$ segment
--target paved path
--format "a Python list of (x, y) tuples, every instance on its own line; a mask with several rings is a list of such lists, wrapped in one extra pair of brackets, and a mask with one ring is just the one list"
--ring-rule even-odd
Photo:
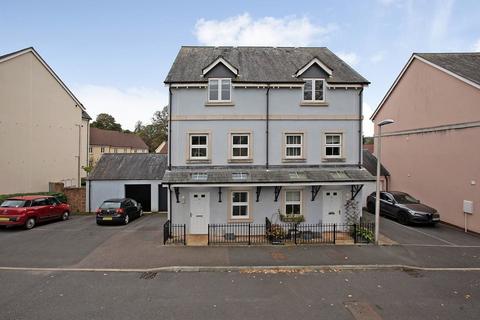
[(382, 218), (381, 225), (382, 230), (387, 236), (400, 244), (389, 246), (358, 245), (354, 246), (324, 245), (316, 246), (200, 247), (162, 246), (162, 225), (165, 220), (165, 215), (150, 215), (134, 221), (127, 226), (96, 226), (93, 216), (83, 217), (75, 216), (67, 222), (49, 223), (29, 231), (4, 229), (0, 230), (0, 267), (15, 267), (90, 268), (130, 268), (141, 269), (170, 266), (280, 266), (291, 265), (295, 266), (314, 265), (407, 265), (425, 267), (466, 268), (480, 268), (480, 237), (467, 235), (455, 229), (441, 225), (436, 228), (405, 227), (395, 222)]

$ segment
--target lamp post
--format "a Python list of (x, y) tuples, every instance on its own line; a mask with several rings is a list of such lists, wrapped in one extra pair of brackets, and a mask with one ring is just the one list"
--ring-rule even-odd
[(381, 157), (381, 136), (382, 126), (394, 123), (394, 120), (390, 119), (386, 119), (378, 123), (378, 128), (376, 152), (377, 161), (376, 180), (376, 185), (375, 208), (375, 244), (378, 245), (379, 243), (379, 234), (380, 212), (380, 191)]

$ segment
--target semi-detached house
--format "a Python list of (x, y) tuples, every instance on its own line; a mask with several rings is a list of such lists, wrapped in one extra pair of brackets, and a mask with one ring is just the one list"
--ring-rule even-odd
[(181, 48), (165, 81), (170, 91), (168, 167), (162, 183), (169, 185), (169, 219), (174, 223), (185, 224), (187, 235), (207, 236), (208, 224), (265, 223), (265, 218), (274, 219), (279, 215), (303, 216), (306, 223), (345, 223), (345, 206), (348, 201), (361, 199), (361, 187), (374, 179), (362, 166), (362, 92), (369, 82), (328, 49), (323, 47), (310, 48), (276, 47), (189, 47)]

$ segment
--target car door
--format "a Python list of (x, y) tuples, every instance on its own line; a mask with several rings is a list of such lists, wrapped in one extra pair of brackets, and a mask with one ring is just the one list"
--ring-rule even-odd
[(140, 213), (138, 209), (138, 205), (136, 201), (132, 199), (131, 201), (132, 205), (132, 211), (135, 216), (138, 217), (140, 216)]
[(59, 205), (59, 203), (56, 199), (52, 197), (53, 198), (46, 198), (48, 211), (48, 219), (54, 219), (60, 217), (62, 214), (62, 209)]
[(127, 200), (123, 202), (125, 212), (129, 215), (129, 218), (134, 218), (135, 216), (135, 214), (133, 210), (134, 209), (130, 200)]
[(390, 194), (383, 192), (381, 194), (381, 202), (382, 210), (388, 215), (394, 217), (395, 215), (394, 199), (393, 198)]
[(36, 219), (40, 220), (41, 221), (48, 220), (49, 214), (48, 206), (47, 202), (45, 198), (40, 198), (32, 201), (32, 206), (34, 210)]

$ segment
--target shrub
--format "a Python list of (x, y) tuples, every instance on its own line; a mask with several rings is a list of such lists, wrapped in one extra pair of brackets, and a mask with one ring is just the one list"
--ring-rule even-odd
[(0, 203), (9, 198), (22, 196), (37, 195), (43, 195), (52, 196), (56, 197), (59, 201), (66, 203), (67, 203), (67, 199), (65, 195), (65, 194), (57, 192), (36, 192), (32, 193), (24, 193), (8, 194), (0, 195)]

